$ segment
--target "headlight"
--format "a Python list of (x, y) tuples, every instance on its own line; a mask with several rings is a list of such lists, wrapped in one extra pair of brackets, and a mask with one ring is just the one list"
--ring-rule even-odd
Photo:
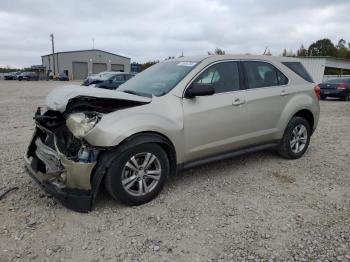
[(73, 134), (75, 137), (80, 138), (85, 137), (94, 127), (98, 122), (100, 120), (101, 116), (97, 114), (92, 114), (88, 115), (84, 113), (74, 113), (69, 116), (66, 121), (66, 124), (68, 128)]

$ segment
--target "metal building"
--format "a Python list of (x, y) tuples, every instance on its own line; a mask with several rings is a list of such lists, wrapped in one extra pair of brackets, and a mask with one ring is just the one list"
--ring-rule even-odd
[(130, 72), (130, 58), (123, 56), (100, 50), (96, 49), (89, 50), (83, 50), (75, 51), (59, 52), (42, 56), (42, 64), (45, 68), (45, 73), (54, 72), (55, 76), (60, 73), (64, 73), (72, 80), (80, 80), (84, 79), (89, 75), (98, 73), (104, 71), (117, 71)]
[(304, 66), (307, 70), (313, 79), (315, 83), (321, 83), (328, 76), (325, 76), (325, 69), (328, 68), (333, 68), (338, 70), (339, 72), (339, 76), (343, 75), (343, 70), (345, 69), (350, 70), (350, 60), (348, 59), (343, 59), (332, 57), (295, 57), (297, 58), (290, 57), (286, 57), (285, 60), (292, 61), (300, 61)]

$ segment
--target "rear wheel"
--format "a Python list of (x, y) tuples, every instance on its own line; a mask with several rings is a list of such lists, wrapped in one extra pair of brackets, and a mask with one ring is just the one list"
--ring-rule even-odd
[(326, 96), (322, 95), (320, 96), (321, 100), (325, 100), (326, 98)]
[(147, 143), (128, 148), (115, 156), (111, 165), (107, 172), (105, 180), (105, 186), (110, 195), (115, 199), (117, 199), (126, 204), (131, 205), (139, 205), (148, 202), (158, 195), (163, 187), (170, 170), (168, 158), (166, 152), (158, 144)]
[(310, 142), (311, 130), (310, 126), (308, 122), (305, 118), (299, 117), (293, 117), (288, 124), (285, 130), (282, 140), (280, 141), (279, 150), (278, 150), (280, 155), (288, 159), (296, 159), (301, 157), (306, 151)]

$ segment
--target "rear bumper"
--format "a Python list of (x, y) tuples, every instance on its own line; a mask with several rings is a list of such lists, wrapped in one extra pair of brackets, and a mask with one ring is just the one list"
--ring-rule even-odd
[(349, 91), (347, 90), (329, 89), (321, 89), (320, 92), (321, 96), (327, 97), (331, 97), (342, 98), (347, 97), (349, 95)]

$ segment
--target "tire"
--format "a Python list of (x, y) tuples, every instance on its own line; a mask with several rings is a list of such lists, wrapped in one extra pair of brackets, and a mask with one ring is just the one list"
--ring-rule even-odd
[(320, 96), (321, 100), (325, 100), (326, 98), (327, 97), (322, 95)]
[[(311, 132), (311, 128), (308, 122), (305, 118), (301, 117), (293, 117), (288, 124), (286, 128), (278, 149), (279, 154), (283, 157), (287, 159), (297, 159), (301, 157), (306, 151), (308, 147), (310, 142)], [(303, 125), (304, 129), (305, 127), (306, 137), (304, 132), (297, 140), (294, 132), (300, 133), (301, 131), (297, 132)], [(293, 141), (298, 141), (293, 145)]]
[(344, 101), (350, 101), (350, 95), (348, 95), (344, 97), (341, 99)]
[[(123, 149), (114, 156), (111, 164), (107, 171), (105, 179), (105, 186), (109, 194), (116, 200), (118, 200), (127, 205), (140, 205), (150, 201), (159, 194), (165, 183), (167, 177), (170, 172), (170, 167), (168, 157), (163, 148), (157, 144), (153, 143), (144, 144), (133, 146), (124, 146)], [(147, 169), (141, 169), (148, 154), (152, 155), (151, 159), (155, 158), (150, 164)], [(157, 179), (151, 179), (150, 175), (159, 178)], [(140, 195), (140, 184), (142, 184), (142, 192)], [(138, 165), (134, 164), (133, 157)], [(155, 175), (155, 172), (159, 172), (159, 175)], [(153, 171), (153, 175), (148, 173)], [(128, 178), (132, 182), (127, 182)], [(145, 188), (148, 188), (149, 192), (147, 192)]]

